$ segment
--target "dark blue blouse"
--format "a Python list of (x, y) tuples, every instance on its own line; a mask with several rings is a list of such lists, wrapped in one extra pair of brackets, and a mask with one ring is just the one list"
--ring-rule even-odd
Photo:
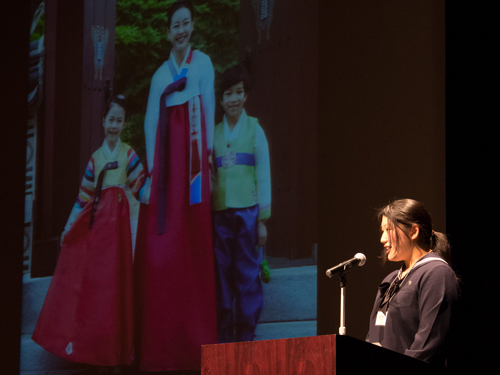
[(454, 272), (438, 255), (431, 252), (419, 259), (402, 282), (399, 289), (388, 305), (385, 326), (376, 325), (376, 319), (383, 294), (390, 284), (397, 276), (399, 271), (394, 271), (385, 278), (379, 288), (370, 319), (370, 328), (366, 340), (372, 343), (379, 342), (381, 346), (428, 362), (441, 362), (445, 359), (446, 340), (450, 327), (451, 316), (454, 305), (460, 294), (458, 281)]

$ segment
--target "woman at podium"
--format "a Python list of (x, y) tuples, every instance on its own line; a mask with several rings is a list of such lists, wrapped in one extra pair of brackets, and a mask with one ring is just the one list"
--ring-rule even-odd
[(425, 361), (444, 365), (446, 357), (446, 343), (450, 327), (452, 311), (460, 293), (458, 279), (449, 264), (450, 246), (445, 234), (433, 230), (431, 218), (423, 203), (410, 199), (402, 199), (394, 201), (381, 209), (378, 214), (382, 233), (380, 241), (384, 246), (382, 257), (384, 261), (404, 262), (400, 269), (389, 274), (379, 287), (370, 319), (370, 326), (366, 341)]

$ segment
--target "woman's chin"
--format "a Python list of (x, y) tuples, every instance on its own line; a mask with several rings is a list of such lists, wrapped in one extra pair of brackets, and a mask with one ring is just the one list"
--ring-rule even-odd
[(398, 261), (397, 256), (397, 254), (392, 251), (389, 251), (387, 255), (387, 257), (388, 261), (395, 262), (397, 262)]
[(181, 43), (175, 44), (173, 47), (174, 50), (179, 53), (183, 53), (187, 51), (189, 44), (189, 40), (188, 40)]

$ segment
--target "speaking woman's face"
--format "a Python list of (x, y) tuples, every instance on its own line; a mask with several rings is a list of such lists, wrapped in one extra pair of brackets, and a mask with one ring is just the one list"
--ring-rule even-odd
[(193, 30), (194, 22), (190, 13), (189, 9), (185, 8), (179, 8), (173, 15), (170, 24), (170, 26), (167, 32), (169, 39), (172, 44), (173, 48), (176, 52), (184, 52), (188, 47), (191, 34)]
[(382, 232), (380, 242), (383, 244), (388, 260), (393, 262), (404, 261), (411, 258), (411, 240), (405, 232), (388, 220), (386, 216), (383, 216), (381, 223), (381, 230)]

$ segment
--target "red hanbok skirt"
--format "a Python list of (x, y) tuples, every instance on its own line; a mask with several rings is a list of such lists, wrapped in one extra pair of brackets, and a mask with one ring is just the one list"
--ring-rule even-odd
[(103, 366), (130, 365), (133, 360), (133, 319), (132, 246), (131, 239), (129, 205), (124, 191), (118, 187), (111, 187), (103, 190), (95, 216), (93, 228), (89, 230), (89, 223), (92, 207), (92, 202), (87, 203), (66, 235), (52, 280), (32, 337), (34, 341), (50, 352), (71, 361)]
[(189, 205), (190, 137), (188, 103), (169, 108), (169, 139), (166, 148), (169, 156), (166, 215), (166, 233), (157, 234), (159, 153), (159, 135), (157, 130), (155, 156), (149, 205), (141, 205), (139, 219), (135, 255), (136, 311), (137, 325), (136, 357), (143, 371), (199, 370), (201, 366), (201, 345), (217, 343), (215, 283), (211, 223), (209, 171), (204, 120), (202, 120), (202, 203)]

